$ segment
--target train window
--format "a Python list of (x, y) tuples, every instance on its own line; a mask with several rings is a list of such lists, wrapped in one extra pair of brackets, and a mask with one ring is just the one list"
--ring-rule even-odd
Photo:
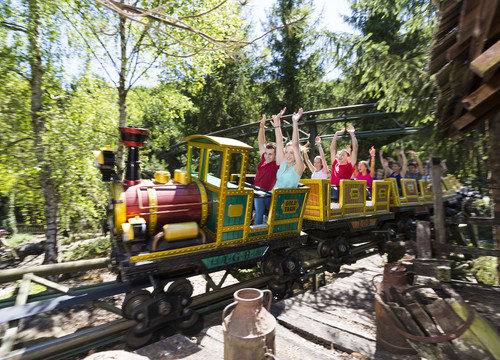
[(223, 153), (221, 151), (213, 150), (211, 149), (209, 153), (208, 170), (206, 180), (205, 178), (206, 182), (210, 184), (215, 186), (220, 187), (222, 166), (223, 157)]
[(200, 168), (199, 170), (200, 164), (200, 149), (196, 147), (192, 147), (191, 150), (191, 164), (190, 168), (191, 176), (195, 178), (199, 178)]
[[(243, 158), (243, 154), (241, 153), (237, 153), (233, 152), (232, 154), (231, 152), (230, 163), (230, 169), (229, 174), (241, 174), (241, 170)], [(227, 187), (228, 185), (228, 189), (238, 189), (238, 187), (235, 183), (228, 182)]]

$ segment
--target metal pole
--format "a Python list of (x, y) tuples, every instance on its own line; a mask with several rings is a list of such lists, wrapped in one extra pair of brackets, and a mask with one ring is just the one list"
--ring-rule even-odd
[(106, 268), (110, 262), (110, 258), (98, 258), (100, 259), (85, 260), (54, 264), (42, 265), (19, 269), (12, 269), (2, 270), (0, 273), (0, 283), (4, 283), (18, 280), (23, 278), (24, 274), (28, 273), (32, 273), (39, 276), (43, 276), (56, 275), (66, 273), (76, 272), (102, 268)]

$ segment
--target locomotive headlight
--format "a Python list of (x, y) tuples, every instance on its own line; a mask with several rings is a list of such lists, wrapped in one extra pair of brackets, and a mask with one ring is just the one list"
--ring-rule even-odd
[(94, 151), (93, 154), (96, 160), (96, 167), (100, 170), (103, 177), (102, 180), (106, 182), (110, 181), (115, 173), (114, 169), (115, 161), (115, 157), (114, 153), (109, 146), (107, 146), (102, 148), (98, 151)]

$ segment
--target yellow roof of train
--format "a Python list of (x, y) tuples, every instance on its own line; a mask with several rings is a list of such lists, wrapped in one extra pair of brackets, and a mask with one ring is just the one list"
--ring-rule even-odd
[(252, 149), (252, 147), (238, 140), (230, 138), (213, 136), (205, 135), (190, 135), (182, 140), (192, 143), (211, 143), (218, 146), (225, 147), (245, 149)]

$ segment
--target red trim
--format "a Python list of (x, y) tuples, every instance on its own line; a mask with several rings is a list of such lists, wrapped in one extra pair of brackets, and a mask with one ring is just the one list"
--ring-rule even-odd
[(137, 128), (123, 127), (119, 127), (119, 131), (125, 133), (141, 134), (145, 134), (145, 135), (149, 134), (149, 130), (145, 129)]
[(126, 141), (120, 141), (120, 144), (127, 146), (138, 147), (142, 147), (146, 145), (146, 142), (142, 142)]
[(127, 179), (123, 180), (124, 185), (132, 186), (135, 185), (139, 184), (142, 181), (140, 180), (125, 180)]

